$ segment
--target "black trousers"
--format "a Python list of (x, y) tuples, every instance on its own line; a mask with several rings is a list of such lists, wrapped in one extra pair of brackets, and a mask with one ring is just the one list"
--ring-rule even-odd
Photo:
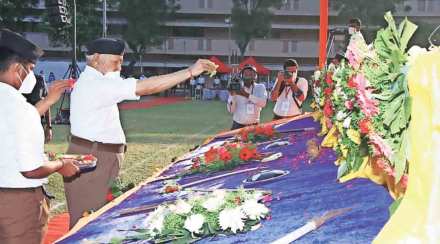
[(231, 128), (231, 130), (233, 130), (240, 129), (247, 126), (257, 125), (257, 123), (252, 124), (248, 125), (244, 125), (236, 122), (234, 120)]

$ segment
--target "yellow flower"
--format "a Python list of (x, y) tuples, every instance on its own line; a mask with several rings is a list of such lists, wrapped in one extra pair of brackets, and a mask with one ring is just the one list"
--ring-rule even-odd
[(360, 133), (357, 131), (352, 129), (348, 129), (346, 133), (347, 133), (347, 135), (352, 141), (358, 145), (361, 143), (360, 138)]

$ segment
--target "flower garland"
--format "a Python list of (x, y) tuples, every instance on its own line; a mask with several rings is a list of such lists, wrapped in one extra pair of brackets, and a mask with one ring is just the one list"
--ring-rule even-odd
[(321, 132), (329, 132), (324, 143), (334, 148), (338, 156), (337, 164), (339, 165), (338, 178), (357, 172), (367, 159), (370, 164), (379, 169), (386, 175), (393, 178), (395, 184), (400, 184), (400, 187), (405, 188), (407, 180), (407, 130), (410, 118), (411, 106), (407, 82), (404, 69), (408, 56), (405, 51), (409, 40), (417, 27), (406, 19), (397, 28), (391, 13), (386, 13), (385, 18), (389, 26), (380, 30), (372, 47), (366, 48), (360, 43), (354, 42), (349, 45), (347, 55), (348, 62), (344, 62), (332, 72), (322, 72), (316, 80), (315, 102), (322, 114), (321, 123), (323, 128)]
[(228, 143), (218, 148), (211, 147), (209, 151), (205, 152), (203, 156), (194, 158), (190, 171), (191, 173), (208, 172), (213, 172), (225, 170), (229, 170), (237, 167), (242, 164), (252, 160), (260, 159), (261, 157), (257, 151), (256, 146), (252, 144), (232, 143)]
[(179, 241), (179, 243), (189, 243), (205, 237), (221, 234), (233, 234), (250, 231), (264, 219), (269, 217), (270, 211), (263, 202), (270, 201), (270, 194), (262, 191), (245, 189), (239, 189), (234, 191), (218, 190), (201, 195), (192, 195), (192, 198), (185, 200), (179, 199), (175, 203), (159, 205), (156, 210), (149, 214), (142, 224), (143, 229), (137, 229), (138, 235), (130, 237), (126, 237), (125, 240), (148, 240), (158, 243), (173, 241)]
[(274, 138), (278, 136), (279, 133), (276, 132), (273, 125), (260, 125), (256, 126), (252, 126), (243, 128), (238, 132), (236, 136), (239, 141), (246, 143), (255, 143), (269, 140)]

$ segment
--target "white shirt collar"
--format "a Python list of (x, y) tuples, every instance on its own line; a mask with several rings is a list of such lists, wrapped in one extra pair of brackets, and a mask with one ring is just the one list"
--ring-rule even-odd
[(104, 75), (100, 72), (94, 68), (88, 65), (85, 68), (84, 72), (90, 73), (90, 74), (102, 77), (104, 77)]

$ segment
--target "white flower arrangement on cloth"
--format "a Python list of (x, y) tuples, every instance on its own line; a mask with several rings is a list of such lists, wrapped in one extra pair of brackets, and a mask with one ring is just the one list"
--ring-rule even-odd
[(192, 233), (198, 234), (201, 230), (205, 221), (205, 219), (203, 215), (201, 214), (190, 215), (185, 221), (184, 226), (185, 230), (186, 229)]
[(221, 228), (225, 231), (229, 229), (234, 233), (237, 233), (237, 231), (242, 231), (245, 225), (244, 221), (242, 220), (246, 217), (245, 215), (242, 211), (240, 207), (235, 207), (237, 208), (228, 208), (221, 211), (219, 215), (219, 223)]
[[(264, 219), (269, 216), (270, 211), (263, 202), (267, 202), (266, 199), (271, 199), (269, 192), (251, 189), (244, 189), (240, 188), (235, 190), (217, 190), (203, 194), (197, 193), (190, 194), (188, 200), (180, 199), (172, 203), (163, 204), (157, 207), (155, 211), (151, 212), (145, 220), (141, 229), (136, 230), (139, 234), (133, 238), (140, 240), (149, 240), (155, 242), (180, 241), (185, 242), (189, 242), (209, 236), (220, 234), (227, 234), (251, 231)], [(128, 239), (132, 237), (123, 237)]]

